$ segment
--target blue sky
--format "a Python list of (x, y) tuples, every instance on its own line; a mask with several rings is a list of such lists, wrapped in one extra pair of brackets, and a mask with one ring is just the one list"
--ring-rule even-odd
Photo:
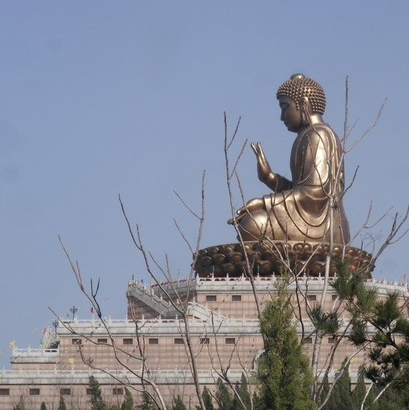
[[(60, 233), (73, 258), (78, 259), (85, 279), (102, 278), (101, 300), (105, 314), (123, 318), (126, 313), (125, 287), (131, 275), (147, 279), (140, 256), (133, 247), (116, 198), (120, 192), (132, 222), (139, 224), (145, 244), (161, 262), (168, 253), (173, 274), (183, 276), (189, 269), (191, 255), (171, 222), (175, 217), (189, 238), (195, 240), (197, 223), (174, 196), (174, 189), (195, 209), (199, 209), (201, 172), (206, 169), (206, 219), (202, 247), (235, 241), (233, 229), (224, 222), (230, 217), (223, 164), (223, 114), (226, 110), (231, 126), (242, 116), (238, 140), (261, 141), (274, 170), (289, 177), (289, 154), (294, 136), (281, 124), (275, 93), (278, 86), (293, 73), (302, 72), (320, 82), (326, 91), (328, 104), (324, 118), (339, 134), (343, 134), (345, 77), (350, 75), (350, 122), (357, 120), (350, 143), (371, 124), (384, 97), (389, 99), (378, 125), (346, 158), (347, 180), (351, 179), (356, 165), (360, 166), (357, 180), (344, 201), (352, 232), (360, 227), (372, 200), (374, 218), (392, 207), (391, 213), (369, 233), (380, 245), (395, 212), (404, 212), (409, 198), (408, 130), (409, 104), (408, 2), (400, 1), (166, 1), (62, 1), (8, 1), (0, 3), (0, 100), (0, 277), (0, 364), (7, 366), (11, 339), (20, 347), (39, 345), (41, 330), (54, 320), (48, 305), (64, 316), (72, 305), (79, 307), (78, 317), (90, 318), (89, 305), (78, 290), (57, 238)], [(385, 252), (376, 267), (375, 277), (400, 280), (409, 269), (406, 257), (409, 241), (408, 236)], [(248, 148), (238, 169), (247, 199), (265, 194), (267, 190), (257, 179), (254, 155)]]

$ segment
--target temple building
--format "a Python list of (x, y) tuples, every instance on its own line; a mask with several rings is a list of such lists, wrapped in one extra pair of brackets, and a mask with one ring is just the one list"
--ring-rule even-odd
[[(109, 404), (121, 404), (124, 393), (124, 384), (136, 387), (132, 392), (136, 401), (141, 400), (137, 390), (142, 390), (141, 374), (148, 389), (152, 381), (168, 404), (177, 393), (193, 408), (197, 401), (186, 348), (185, 324), (177, 309), (178, 300), (189, 300), (187, 320), (200, 386), (213, 387), (221, 371), (228, 369), (229, 379), (234, 383), (240, 380), (242, 372), (250, 376), (263, 349), (253, 290), (250, 280), (244, 276), (215, 275), (201, 276), (197, 274), (192, 281), (183, 280), (152, 284), (149, 288), (135, 280), (129, 281), (127, 290), (128, 314), (126, 319), (106, 318), (103, 322), (95, 318), (66, 320), (61, 318), (55, 331), (48, 329), (44, 334), (41, 348), (13, 348), (11, 354), (11, 369), (0, 371), (0, 409), (11, 410), (23, 396), (27, 409), (39, 409), (42, 402), (46, 403), (48, 409), (57, 409), (61, 394), (69, 409), (85, 410), (89, 408), (89, 376), (94, 375), (100, 383), (104, 400)], [(297, 283), (310, 304), (319, 303), (323, 291), (324, 277), (303, 275)], [(274, 295), (279, 277), (258, 275), (253, 279), (261, 307)], [(376, 287), (381, 298), (389, 292), (396, 291), (403, 297), (409, 296), (406, 284), (367, 279), (367, 285)], [(334, 377), (345, 357), (352, 354), (356, 348), (343, 340), (336, 351), (330, 378)], [(297, 332), (305, 337), (304, 348), (310, 354), (313, 338), (305, 336), (314, 329), (302, 310), (303, 327), (298, 321)], [(326, 336), (323, 341), (320, 356), (320, 367), (324, 367), (335, 338)], [(365, 358), (362, 351), (351, 364), (350, 372), (352, 383), (356, 380), (358, 368)], [(324, 304), (328, 309), (335, 301), (337, 296), (330, 287)], [(289, 285), (290, 290), (295, 290), (294, 282)], [(176, 304), (169, 302), (169, 295)]]

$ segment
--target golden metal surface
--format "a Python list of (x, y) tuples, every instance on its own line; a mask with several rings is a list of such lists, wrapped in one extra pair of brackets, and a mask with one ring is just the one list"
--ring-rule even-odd
[[(321, 115), (325, 109), (325, 95), (321, 85), (301, 74), (295, 74), (278, 88), (277, 96), (281, 110), (281, 119), (289, 131), (298, 133), (291, 151), (290, 165), (292, 177), (291, 181), (272, 171), (260, 142), (251, 144), (257, 159), (258, 178), (274, 192), (261, 197), (253, 199), (237, 211), (236, 221), (244, 241), (260, 240), (266, 237), (274, 240), (287, 241), (317, 241), (328, 242), (332, 231), (333, 243), (346, 244), (350, 239), (349, 227), (341, 199), (344, 192), (344, 168), (341, 144), (337, 136), (328, 124), (324, 123)], [(232, 218), (229, 223), (233, 223)]]

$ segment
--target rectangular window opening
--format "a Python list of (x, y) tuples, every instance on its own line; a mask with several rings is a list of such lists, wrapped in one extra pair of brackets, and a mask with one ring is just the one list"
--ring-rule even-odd
[(61, 388), (60, 391), (60, 395), (71, 395), (71, 389), (69, 388)]
[(31, 395), (40, 395), (40, 389), (38, 388), (30, 388), (29, 393)]
[(217, 301), (217, 299), (216, 295), (206, 295), (206, 302), (210, 302)]
[(123, 388), (113, 388), (113, 395), (123, 395)]
[(75, 345), (80, 345), (82, 344), (82, 340), (79, 338), (73, 338), (72, 340), (72, 344)]
[(241, 295), (232, 295), (232, 301), (235, 302), (240, 302), (242, 299)]
[(5, 388), (0, 388), (0, 396), (6, 396), (10, 395), (10, 390)]
[(209, 344), (210, 342), (209, 338), (205, 337), (206, 338), (201, 338), (200, 340), (200, 344)]
[(126, 345), (132, 345), (133, 343), (133, 339), (131, 338), (124, 338), (123, 340), (123, 344)]
[(149, 338), (148, 342), (150, 346), (151, 345), (158, 345), (159, 343), (159, 339), (157, 338)]
[(225, 341), (226, 344), (231, 345), (235, 345), (236, 341), (236, 339), (234, 338), (226, 338)]
[(174, 338), (174, 344), (182, 345), (184, 344), (183, 339), (184, 338)]
[(105, 338), (100, 338), (96, 341), (100, 344), (107, 344), (108, 340)]
[(317, 297), (316, 299), (316, 295), (310, 294), (311, 295), (307, 295), (307, 300), (310, 301), (316, 301)]

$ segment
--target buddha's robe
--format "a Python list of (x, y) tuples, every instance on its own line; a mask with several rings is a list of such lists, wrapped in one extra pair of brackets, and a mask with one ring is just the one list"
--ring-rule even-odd
[(290, 162), (292, 182), (275, 173), (275, 193), (264, 196), (264, 209), (250, 211), (240, 221), (239, 226), (244, 240), (258, 240), (264, 235), (274, 240), (309, 241), (321, 241), (328, 242), (330, 235), (330, 197), (333, 197), (335, 205), (333, 209), (333, 242), (340, 244), (347, 243), (350, 239), (349, 227), (342, 203), (342, 197), (344, 190), (344, 170), (342, 158), (342, 152), (339, 139), (329, 126), (323, 123), (318, 123), (303, 129), (298, 135), (293, 144)]

